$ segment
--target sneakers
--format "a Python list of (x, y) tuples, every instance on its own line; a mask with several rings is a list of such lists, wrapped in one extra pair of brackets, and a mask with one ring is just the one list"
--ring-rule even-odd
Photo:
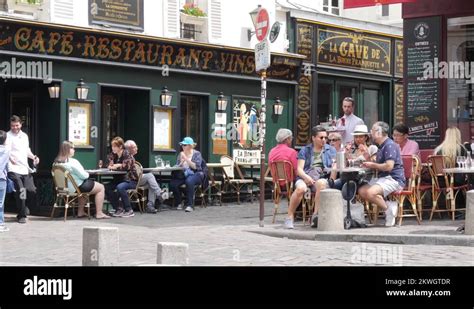
[(146, 211), (146, 213), (150, 213), (154, 214), (157, 213), (157, 210), (156, 210), (153, 202), (152, 201), (148, 201)]
[(123, 212), (124, 214), (124, 209), (120, 208), (116, 210), (112, 215), (114, 217), (122, 217)]
[(191, 206), (187, 206), (185, 210), (185, 212), (193, 212), (194, 210), (195, 209)]
[(134, 213), (132, 209), (131, 209), (127, 211), (124, 211), (121, 216), (123, 218), (129, 217), (133, 217), (134, 215)]
[(27, 222), (25, 217), (20, 217), (22, 218), (18, 218), (18, 223), (23, 224), (25, 224)]
[(0, 233), (3, 232), (8, 232), (9, 230), (9, 228), (4, 225), (0, 225)]
[(177, 206), (177, 210), (183, 210), (184, 206), (182, 203)]
[(287, 229), (294, 229), (293, 219), (290, 218), (286, 218), (284, 222), (284, 227)]
[(395, 225), (396, 218), (398, 211), (398, 203), (394, 201), (386, 201), (386, 203), (388, 207), (386, 211), (385, 210), (386, 215), (386, 219), (385, 226), (387, 227), (391, 227)]
[(318, 222), (318, 216), (317, 214), (313, 214), (311, 220), (311, 227), (313, 228), (317, 228)]

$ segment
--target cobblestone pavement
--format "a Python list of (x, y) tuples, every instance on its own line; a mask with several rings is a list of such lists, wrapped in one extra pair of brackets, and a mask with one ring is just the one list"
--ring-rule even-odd
[[(403, 245), (295, 240), (271, 237), (248, 232), (258, 226), (258, 203), (238, 205), (212, 206), (202, 209), (198, 208), (192, 214), (174, 210), (163, 211), (157, 214), (137, 214), (132, 218), (117, 218), (106, 220), (68, 218), (66, 223), (60, 218), (52, 220), (42, 217), (31, 217), (28, 223), (21, 225), (15, 222), (14, 214), (7, 214), (6, 219), (10, 232), (0, 233), (0, 265), (41, 265), (56, 266), (69, 265), (80, 266), (82, 257), (82, 228), (86, 226), (118, 227), (120, 243), (120, 265), (154, 264), (156, 260), (156, 244), (161, 241), (184, 242), (189, 244), (190, 265), (299, 265), (329, 266), (352, 265), (379, 265), (474, 266), (474, 248), (459, 246)], [(451, 233), (460, 222), (443, 221), (425, 222), (419, 226), (408, 221), (400, 228), (369, 228), (361, 232), (383, 233), (384, 231), (418, 233), (437, 231), (441, 233)], [(271, 224), (272, 203), (266, 203), (265, 227), (281, 228), (284, 215), (279, 216), (276, 225)], [(297, 230), (311, 229), (298, 224)]]

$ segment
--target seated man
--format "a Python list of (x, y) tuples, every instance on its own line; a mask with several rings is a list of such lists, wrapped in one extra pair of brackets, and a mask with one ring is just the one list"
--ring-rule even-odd
[[(154, 174), (150, 173), (143, 173), (142, 177), (138, 185), (148, 189), (148, 199), (146, 212), (151, 213), (155, 213), (158, 211), (155, 207), (155, 202), (158, 207), (161, 207), (163, 204), (163, 199), (161, 195), (161, 189), (156, 180)], [(133, 157), (138, 153), (138, 148), (136, 144), (133, 140), (128, 140), (124, 143), (126, 148)]]
[(389, 127), (387, 123), (379, 121), (374, 124), (371, 130), (372, 137), (374, 141), (379, 147), (375, 162), (363, 162), (362, 166), (368, 168), (373, 169), (378, 171), (378, 178), (374, 178), (366, 185), (359, 188), (358, 192), (361, 198), (375, 204), (386, 211), (386, 226), (394, 226), (397, 213), (398, 206), (397, 202), (389, 201), (384, 200), (390, 193), (401, 190), (404, 187), (405, 181), (404, 171), (400, 153), (400, 149), (396, 143), (388, 137)]
[[(269, 158), (268, 160), (270, 165), (276, 161), (288, 161), (292, 164), (293, 168), (293, 174), (295, 178), (297, 174), (297, 151), (291, 148), (293, 137), (292, 130), (280, 128), (276, 135), (276, 140), (278, 145), (271, 149), (269, 153)], [(287, 175), (290, 175), (291, 170), (286, 170)], [(292, 182), (295, 180), (293, 179), (288, 180)]]
[(308, 188), (311, 187), (313, 192), (316, 191), (315, 198), (315, 208), (312, 217), (312, 227), (316, 227), (317, 217), (319, 206), (320, 191), (327, 188), (328, 184), (327, 179), (319, 178), (323, 173), (323, 169), (328, 168), (332, 166), (332, 160), (336, 155), (336, 149), (326, 143), (327, 137), (327, 130), (321, 126), (316, 126), (312, 128), (312, 143), (302, 148), (298, 155), (297, 180), (295, 184), (295, 190), (291, 196), (290, 203), (288, 210), (288, 217), (285, 221), (285, 227), (293, 230), (294, 214), (304, 195)]

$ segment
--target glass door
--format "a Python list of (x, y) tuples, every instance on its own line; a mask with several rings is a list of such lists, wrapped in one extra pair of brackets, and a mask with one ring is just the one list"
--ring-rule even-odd
[(203, 158), (207, 160), (207, 149), (208, 141), (207, 126), (208, 120), (206, 98), (202, 96), (190, 95), (182, 95), (180, 101), (181, 117), (180, 121), (181, 127), (180, 131), (181, 139), (187, 136), (192, 137), (197, 146), (196, 148), (203, 154)]
[(121, 97), (119, 93), (110, 89), (103, 89), (101, 97), (101, 122), (102, 128), (100, 152), (100, 157), (103, 161), (111, 151), (110, 143), (113, 138), (117, 136), (122, 136), (123, 127), (121, 123), (122, 116), (121, 107)]

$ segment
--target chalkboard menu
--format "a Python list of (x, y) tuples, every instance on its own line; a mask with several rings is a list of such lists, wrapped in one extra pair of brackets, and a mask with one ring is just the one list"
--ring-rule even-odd
[(117, 27), (126, 28), (134, 30), (144, 30), (143, 21), (143, 0), (89, 0), (89, 23), (94, 24), (107, 25)]
[(441, 17), (428, 17), (430, 18), (408, 19), (404, 19), (404, 69), (404, 81), (405, 85), (404, 89), (406, 124), (409, 128), (410, 138), (418, 142), (421, 149), (431, 149), (440, 144), (440, 133), (441, 111), (439, 102), (440, 98), (441, 80), (437, 78), (424, 78), (424, 62), (430, 62), (437, 67), (434, 63), (440, 58), (441, 42)]

